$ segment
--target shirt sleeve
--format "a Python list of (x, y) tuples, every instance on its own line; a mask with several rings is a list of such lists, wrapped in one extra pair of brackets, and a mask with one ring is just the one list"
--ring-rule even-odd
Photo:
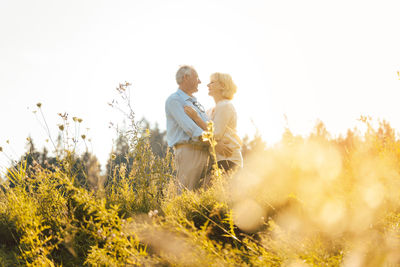
[(166, 103), (166, 110), (167, 114), (168, 114), (174, 118), (178, 125), (182, 128), (184, 132), (190, 136), (191, 138), (201, 136), (203, 131), (184, 111), (184, 108), (182, 104), (176, 99), (169, 99)]
[(223, 104), (225, 105), (219, 105), (215, 107), (214, 122), (214, 135), (216, 139), (217, 140), (218, 140), (222, 139), (224, 135), (227, 130), (229, 123), (233, 115), (233, 111), (230, 105), (229, 105)]

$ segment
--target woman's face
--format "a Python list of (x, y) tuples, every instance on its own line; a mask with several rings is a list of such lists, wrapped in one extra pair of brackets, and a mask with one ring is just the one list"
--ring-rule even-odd
[(215, 97), (216, 96), (221, 96), (223, 88), (220, 82), (218, 81), (213, 77), (211, 77), (210, 83), (207, 85), (209, 89), (208, 95)]

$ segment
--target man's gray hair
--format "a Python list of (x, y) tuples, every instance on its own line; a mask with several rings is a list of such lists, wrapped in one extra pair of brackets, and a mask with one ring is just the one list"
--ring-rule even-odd
[(178, 86), (182, 82), (185, 75), (187, 75), (191, 76), (193, 74), (194, 70), (195, 69), (191, 66), (187, 65), (182, 65), (178, 70), (176, 74), (176, 79)]

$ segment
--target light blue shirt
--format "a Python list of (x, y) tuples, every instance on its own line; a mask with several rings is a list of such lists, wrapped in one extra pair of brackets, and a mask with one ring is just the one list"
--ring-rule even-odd
[(197, 101), (196, 97), (191, 97), (184, 92), (179, 88), (175, 93), (171, 94), (166, 101), (165, 106), (166, 117), (167, 125), (167, 141), (169, 146), (172, 147), (176, 144), (198, 139), (202, 134), (203, 130), (184, 112), (184, 106), (190, 106), (196, 110), (200, 116), (205, 122), (208, 121), (208, 118), (204, 111), (204, 109), (200, 110), (201, 105)]

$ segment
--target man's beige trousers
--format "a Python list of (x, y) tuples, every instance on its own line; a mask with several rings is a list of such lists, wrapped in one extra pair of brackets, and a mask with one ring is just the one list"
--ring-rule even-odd
[(180, 191), (183, 189), (193, 190), (198, 188), (201, 186), (200, 179), (205, 177), (207, 171), (209, 156), (208, 150), (203, 149), (199, 149), (198, 146), (187, 144), (189, 145), (180, 146), (175, 149), (175, 163), (177, 172), (177, 176), (178, 184)]

